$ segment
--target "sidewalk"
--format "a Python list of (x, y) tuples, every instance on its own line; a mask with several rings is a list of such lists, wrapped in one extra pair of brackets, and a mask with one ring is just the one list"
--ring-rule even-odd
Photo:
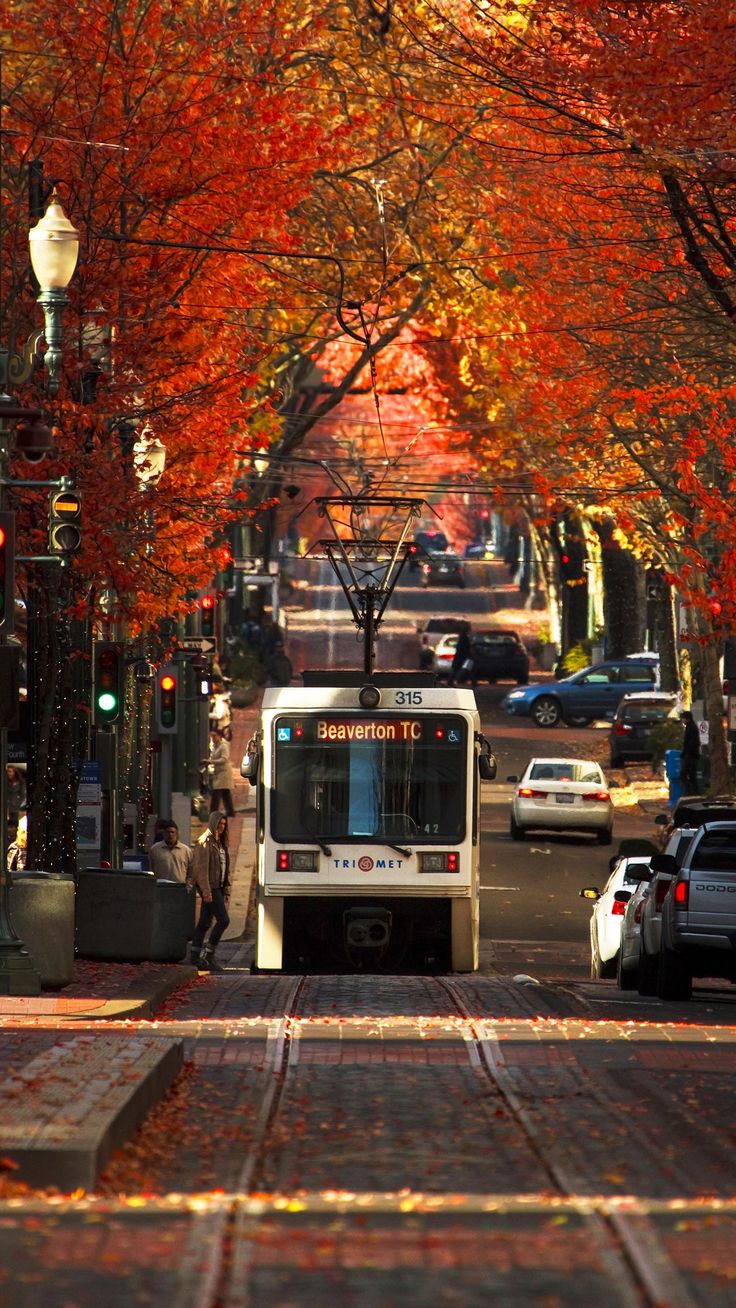
[[(78, 1022), (84, 1020), (150, 1020), (174, 992), (198, 979), (197, 969), (186, 964), (138, 963), (109, 963), (76, 958), (73, 982), (61, 990), (44, 992), (38, 997), (13, 997), (0, 994), (0, 1026), (16, 1026), (25, 1022)], [(252, 706), (234, 711), (231, 755), (235, 777), (233, 795), (236, 814), (229, 824), (233, 890), (230, 905), (231, 925), (224, 937), (224, 943), (243, 939), (252, 893), (252, 881), (255, 859), (254, 834), (255, 813), (253, 788), (240, 777), (239, 768), (246, 744), (257, 723), (261, 698), (260, 694)], [(196, 840), (206, 826), (193, 817), (191, 839)]]

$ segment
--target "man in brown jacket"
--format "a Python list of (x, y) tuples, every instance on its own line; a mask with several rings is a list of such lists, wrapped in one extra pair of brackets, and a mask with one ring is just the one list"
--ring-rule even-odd
[[(227, 906), (230, 892), (229, 857), (227, 842), (227, 819), (220, 811), (210, 815), (208, 828), (194, 845), (192, 852), (192, 879), (202, 900), (199, 918), (192, 937), (191, 963), (212, 972), (220, 972), (224, 970), (215, 960), (215, 950), (230, 921)], [(212, 926), (206, 945), (203, 940)]]

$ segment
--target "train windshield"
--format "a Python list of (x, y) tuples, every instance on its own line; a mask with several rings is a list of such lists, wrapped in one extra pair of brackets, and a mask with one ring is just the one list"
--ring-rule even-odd
[(461, 841), (465, 835), (467, 728), (464, 719), (451, 715), (393, 716), (381, 715), (366, 717), (327, 714), (319, 717), (281, 717), (274, 722), (275, 780), (272, 796), (272, 836), (277, 840), (342, 839), (383, 842), (435, 843)]

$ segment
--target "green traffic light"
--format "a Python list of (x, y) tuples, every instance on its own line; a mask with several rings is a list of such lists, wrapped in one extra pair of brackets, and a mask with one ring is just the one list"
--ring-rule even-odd
[(109, 692), (103, 692), (98, 697), (97, 703), (100, 711), (104, 713), (109, 713), (115, 710), (117, 706), (117, 697)]

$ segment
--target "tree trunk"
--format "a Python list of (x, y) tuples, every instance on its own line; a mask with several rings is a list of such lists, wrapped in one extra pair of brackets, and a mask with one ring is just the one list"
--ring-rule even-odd
[(35, 722), (31, 724), (30, 749), (34, 756), (33, 783), (29, 803), (29, 830), (27, 866), (32, 869), (75, 874), (77, 869), (76, 814), (80, 760), (73, 760), (74, 742), (76, 738), (76, 702), (69, 623), (65, 615), (68, 599), (64, 592), (67, 580), (56, 575), (45, 576), (37, 591), (37, 641), (33, 662), (35, 669)]

